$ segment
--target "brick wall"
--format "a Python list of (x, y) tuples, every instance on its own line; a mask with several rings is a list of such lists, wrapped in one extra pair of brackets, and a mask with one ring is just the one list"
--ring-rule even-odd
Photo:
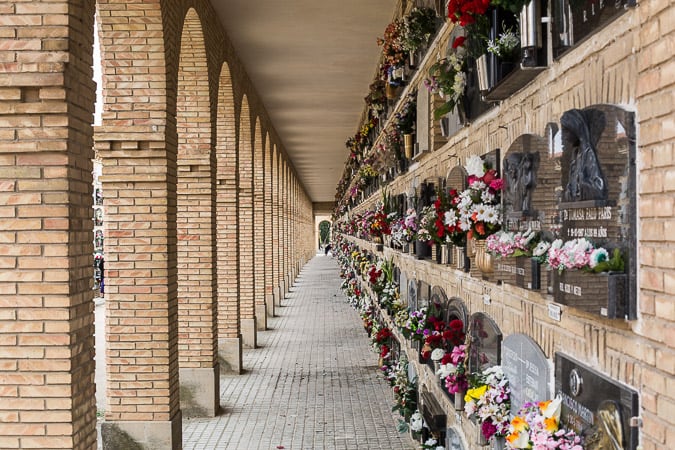
[[(675, 275), (675, 250), (672, 221), (674, 211), (675, 125), (672, 112), (675, 76), (671, 49), (675, 43), (675, 8), (667, 0), (642, 3), (556, 61), (530, 84), (436, 147), (434, 152), (421, 156), (417, 169), (394, 180), (388, 190), (394, 194), (407, 191), (414, 180), (441, 176), (473, 154), (481, 155), (495, 148), (507, 149), (520, 134), (530, 133), (544, 136), (547, 123), (557, 122), (564, 111), (599, 104), (615, 104), (636, 112), (638, 124), (639, 305), (640, 315), (636, 321), (609, 320), (564, 307), (561, 323), (548, 318), (547, 302), (537, 294), (508, 285), (497, 286), (444, 266), (418, 261), (385, 249), (384, 258), (392, 257), (401, 270), (431, 284), (443, 287), (448, 296), (464, 299), (470, 312), (484, 311), (496, 321), (504, 335), (524, 333), (532, 337), (550, 358), (560, 350), (637, 390), (640, 394), (641, 416), (645, 424), (641, 429), (641, 446), (645, 450), (674, 448), (675, 442), (674, 396), (675, 350), (673, 343), (675, 316)], [(430, 378), (423, 381), (446, 403), (445, 397)], [(376, 193), (359, 210), (372, 207), (379, 197)], [(471, 437), (473, 426), (457, 424)], [(491, 295), (491, 305), (484, 305), (484, 293)], [(441, 138), (433, 127), (434, 142)], [(456, 424), (453, 417), (449, 417), (449, 425)]]

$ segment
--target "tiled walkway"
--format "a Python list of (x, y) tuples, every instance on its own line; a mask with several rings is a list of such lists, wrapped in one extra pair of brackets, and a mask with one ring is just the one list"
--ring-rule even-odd
[(415, 447), (407, 434), (401, 435), (395, 430), (399, 418), (391, 410), (393, 399), (391, 389), (377, 369), (377, 355), (370, 350), (369, 342), (357, 313), (348, 304), (340, 291), (337, 265), (332, 258), (319, 255), (307, 264), (275, 317), (269, 321), (270, 330), (259, 333), (259, 349), (244, 351), (244, 367), (246, 371), (243, 375), (225, 375), (221, 377), (221, 405), (226, 411), (214, 419), (183, 420), (183, 449), (291, 449), (295, 450), (344, 449), (410, 449)]

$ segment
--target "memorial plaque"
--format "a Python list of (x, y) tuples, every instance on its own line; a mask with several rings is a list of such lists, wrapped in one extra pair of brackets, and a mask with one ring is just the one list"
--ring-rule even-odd
[(471, 372), (482, 370), (492, 366), (499, 365), (501, 361), (501, 350), (502, 334), (493, 319), (481, 312), (471, 315), (470, 322), (471, 344), (469, 359), (469, 368)]
[(418, 307), (420, 308), (426, 306), (428, 307), (430, 298), (431, 290), (430, 285), (423, 281), (419, 281), (419, 287), (417, 295), (418, 301)]
[(418, 305), (418, 287), (417, 282), (414, 278), (408, 281), (408, 304), (411, 311), (416, 311), (420, 309)]
[[(562, 197), (559, 206), (560, 238), (566, 241), (578, 238), (586, 238), (598, 246), (605, 247), (611, 255), (615, 248), (621, 251), (626, 267), (626, 288), (615, 292), (626, 293), (623, 297), (610, 298), (606, 295), (597, 296), (595, 306), (587, 305), (582, 308), (598, 313), (608, 311), (607, 317), (636, 317), (635, 300), (637, 294), (635, 257), (637, 241), (636, 236), (635, 133), (634, 114), (610, 105), (600, 105), (580, 110), (566, 111), (561, 118), (560, 140), (562, 145), (561, 164), (562, 171), (561, 178)], [(571, 281), (553, 283), (553, 292), (557, 302), (573, 306), (582, 301), (590, 302), (591, 291), (586, 296), (583, 286)]]
[(627, 8), (636, 6), (636, 0), (616, 0), (612, 1), (604, 0), (558, 0), (552, 3), (554, 20), (553, 21), (553, 42), (554, 56), (558, 57), (570, 48), (599, 30), (625, 12)]
[(639, 416), (639, 400), (637, 392), (558, 352), (555, 359), (555, 384), (556, 394), (562, 397), (561, 421), (578, 433), (583, 434), (585, 441), (584, 450), (636, 450), (638, 443), (638, 429), (631, 426), (631, 418)]
[(399, 290), (401, 302), (405, 305), (409, 305), (408, 292), (408, 278), (405, 272), (401, 271), (398, 282), (399, 284)]
[(448, 300), (446, 295), (443, 289), (439, 286), (435, 286), (431, 289), (430, 306), (434, 304), (434, 308), (436, 308), (440, 311), (444, 311), (447, 307)]
[[(560, 162), (550, 153), (548, 140), (536, 135), (526, 134), (518, 137), (507, 150), (503, 162), (503, 176), (505, 187), (502, 199), (502, 205), (504, 209), (504, 218), (503, 229), (514, 233), (530, 230), (539, 232), (541, 238), (552, 242), (558, 220), (557, 199), (556, 194), (560, 185)], [(541, 267), (534, 261), (519, 257), (497, 259), (496, 266), (498, 277), (502, 282), (547, 294), (548, 279), (542, 280)]]
[(453, 427), (448, 428), (446, 431), (445, 450), (465, 450), (466, 448), (462, 436), (461, 432)]
[(505, 283), (515, 285), (525, 289), (539, 291), (541, 288), (541, 264), (534, 258), (523, 256), (515, 257), (497, 258), (495, 264), (495, 270), (497, 271), (498, 279)]
[(535, 402), (548, 400), (552, 398), (550, 386), (551, 375), (550, 364), (544, 353), (535, 341), (523, 334), (515, 334), (505, 337), (502, 344), (501, 365), (508, 379), (511, 390), (511, 411), (514, 415), (527, 402)]
[(453, 320), (461, 320), (464, 325), (464, 332), (467, 328), (469, 315), (465, 303), (461, 299), (457, 298), (451, 298), (448, 303), (444, 318), (447, 323)]

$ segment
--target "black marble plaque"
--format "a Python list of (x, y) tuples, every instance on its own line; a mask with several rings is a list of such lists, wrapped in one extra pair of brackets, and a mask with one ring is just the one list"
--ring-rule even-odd
[[(636, 204), (635, 131), (634, 114), (612, 105), (598, 105), (580, 110), (566, 111), (561, 118), (560, 140), (561, 144), (561, 201), (558, 206), (560, 226), (558, 236), (565, 241), (585, 237), (597, 246), (605, 247), (610, 253), (619, 248), (624, 259), (627, 278), (628, 295), (618, 301), (623, 302), (615, 308), (622, 315), (606, 317), (627, 317), (631, 319), (636, 317), (635, 299), (637, 294), (635, 257), (637, 241), (636, 234)], [(578, 296), (572, 295), (559, 283), (553, 283), (553, 292), (558, 302), (574, 306)], [(608, 299), (602, 299), (602, 307), (606, 307)]]
[(558, 57), (567, 50), (593, 34), (625, 12), (628, 8), (636, 5), (636, 0), (554, 0), (551, 4), (554, 16), (553, 31), (553, 44), (554, 56)]
[(584, 450), (636, 450), (638, 443), (638, 429), (631, 426), (631, 418), (639, 416), (639, 400), (637, 392), (558, 352), (555, 358), (555, 386), (556, 394), (562, 397), (561, 421), (578, 433), (582, 433), (585, 439)]
[(518, 137), (511, 145), (504, 156), (503, 164), (503, 176), (505, 187), (502, 198), (505, 218), (503, 228), (508, 231), (516, 232), (531, 229), (535, 231), (545, 231), (551, 229), (557, 220), (557, 200), (556, 192), (560, 183), (560, 167), (551, 156), (547, 140), (539, 136), (531, 134), (526, 134)]
[(502, 347), (501, 364), (504, 372), (508, 379), (511, 390), (511, 410), (514, 415), (527, 402), (545, 401), (551, 399), (551, 391), (550, 387), (551, 373), (549, 361), (537, 343), (528, 336), (521, 334), (512, 334), (503, 339)]
[(478, 312), (472, 315), (470, 319), (470, 323), (471, 343), (469, 359), (469, 367), (471, 372), (479, 371), (492, 366), (499, 365), (501, 360), (501, 351), (502, 333), (492, 318), (483, 313)]

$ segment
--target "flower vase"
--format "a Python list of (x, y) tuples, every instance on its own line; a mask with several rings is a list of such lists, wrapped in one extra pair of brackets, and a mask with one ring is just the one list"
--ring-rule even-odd
[(488, 54), (484, 54), (476, 59), (476, 63), (478, 83), (479, 90), (482, 92), (487, 92), (490, 88), (489, 76), (488, 63)]
[(404, 134), (403, 136), (404, 140), (404, 144), (405, 156), (407, 159), (411, 159), (413, 155), (413, 135), (411, 134)]
[(395, 86), (389, 83), (386, 83), (385, 91), (386, 95), (386, 98), (390, 100), (394, 100), (398, 98), (401, 89), (397, 86)]
[(491, 439), (491, 450), (505, 450), (506, 448), (506, 442), (505, 437), (501, 436), (493, 435)]
[(482, 446), (486, 446), (490, 443), (489, 442), (485, 437), (482, 432), (480, 421), (476, 423), (477, 427), (477, 436), (476, 441), (477, 445)]
[(425, 259), (430, 257), (431, 255), (431, 248), (428, 242), (416, 241), (415, 242), (415, 255), (417, 259)]
[(484, 274), (489, 274), (494, 271), (493, 262), (493, 256), (487, 252), (486, 244), (486, 240), (474, 240), (473, 245), (475, 254), (474, 254), (476, 265), (480, 271)]
[(436, 243), (433, 248), (434, 248), (435, 253), (434, 257), (435, 261), (437, 264), (441, 264), (442, 262), (442, 249), (440, 244)]
[(454, 407), (456, 411), (463, 411), (464, 409), (465, 403), (464, 396), (465, 398), (465, 393), (464, 391), (460, 391), (454, 394)]
[(374, 238), (373, 236), (373, 241), (376, 245), (376, 251), (383, 251), (383, 241), (381, 236), (375, 236)]

